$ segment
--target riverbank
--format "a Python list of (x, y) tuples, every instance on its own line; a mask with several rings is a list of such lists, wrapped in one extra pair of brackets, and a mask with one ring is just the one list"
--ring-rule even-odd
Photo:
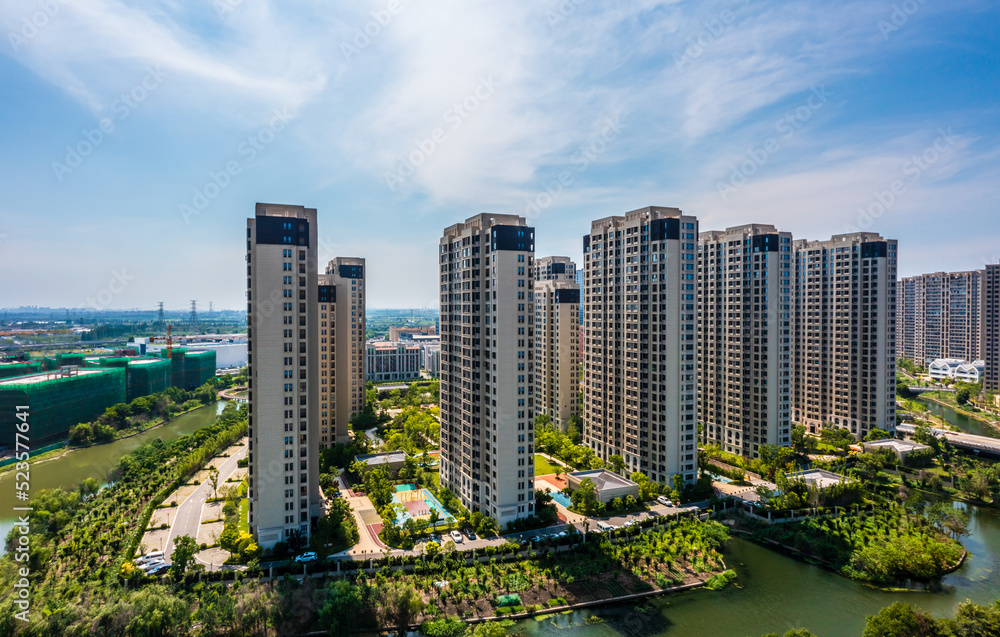
[(734, 518), (734, 524), (741, 530), (750, 531), (752, 540), (767, 546), (775, 546), (855, 581), (878, 588), (896, 588), (916, 581), (929, 585), (960, 568), (967, 555), (963, 545), (919, 513), (910, 511), (899, 505), (891, 505), (886, 509), (878, 509), (868, 513), (812, 517), (792, 522), (768, 524), (742, 513)]
[[(541, 620), (546, 617), (598, 607), (625, 604), (649, 598), (678, 593), (703, 588), (710, 577), (703, 581), (690, 583), (662, 589), (606, 598), (597, 600), (565, 604), (548, 607), (539, 611), (469, 618), (457, 617), (452, 617), (468, 625), (473, 625), (485, 622), (500, 620), (508, 620), (515, 621), (531, 619)], [(379, 628), (367, 629), (363, 632), (377, 631), (380, 633), (395, 632), (399, 626), (384, 626)], [(305, 633), (300, 633), (301, 637), (320, 637), (329, 635), (329, 631), (314, 631)], [(418, 631), (422, 623), (408, 625), (409, 631)]]
[[(986, 419), (979, 414), (967, 411), (930, 395), (924, 394), (918, 398), (922, 400), (927, 400), (949, 409), (970, 419), (975, 420), (988, 426), (1000, 434), (1000, 422)], [(949, 426), (953, 426), (949, 422)]]
[[(204, 404), (178, 413), (167, 419), (158, 418), (151, 421), (152, 425), (139, 429), (129, 429), (118, 433), (125, 433), (125, 435), (117, 436), (111, 440), (78, 446), (68, 446), (53, 450), (28, 458), (27, 462), (32, 466), (55, 460), (61, 459), (76, 451), (81, 451), (95, 447), (112, 444), (137, 436), (141, 435), (169, 424), (180, 417), (206, 407), (217, 406), (217, 402)], [(0, 468), (0, 475), (15, 468), (18, 463), (13, 463)]]

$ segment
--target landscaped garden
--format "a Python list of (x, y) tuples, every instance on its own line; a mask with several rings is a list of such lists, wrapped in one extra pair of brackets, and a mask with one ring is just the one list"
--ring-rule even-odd
[[(412, 572), (378, 570), (374, 575), (353, 574), (348, 581), (331, 584), (338, 592), (324, 613), (331, 617), (342, 599), (351, 617), (340, 617), (338, 629), (377, 628), (449, 617), (490, 617), (529, 612), (543, 612), (550, 607), (667, 589), (684, 584), (711, 582), (718, 588), (733, 578), (723, 574), (726, 569), (719, 552), (729, 533), (723, 525), (686, 518), (651, 528), (616, 531), (612, 535), (592, 534), (583, 543), (579, 533), (562, 539), (561, 552), (537, 551), (513, 544), (485, 548), (478, 556), (484, 560), (468, 566), (466, 554), (441, 552), (430, 558), (414, 560)], [(399, 616), (400, 600), (404, 600), (407, 612)]]
[(564, 474), (568, 471), (565, 467), (551, 463), (546, 458), (541, 455), (536, 453), (534, 457), (535, 473), (535, 477), (539, 476), (555, 474)]
[(820, 560), (838, 572), (850, 578), (883, 586), (904, 584), (909, 580), (929, 582), (958, 567), (964, 554), (961, 544), (948, 534), (961, 534), (961, 529), (944, 510), (936, 525), (932, 518), (900, 505), (859, 514), (846, 513), (825, 517), (816, 517), (794, 522), (760, 526), (753, 534), (754, 539), (765, 542), (770, 541), (798, 550), (805, 556)]

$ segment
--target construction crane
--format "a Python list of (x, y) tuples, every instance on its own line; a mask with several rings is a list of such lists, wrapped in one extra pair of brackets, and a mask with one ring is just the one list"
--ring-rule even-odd
[(167, 325), (167, 329), (168, 335), (165, 337), (150, 337), (149, 340), (151, 343), (156, 342), (166, 342), (166, 358), (171, 360), (173, 347), (172, 334), (172, 325)]

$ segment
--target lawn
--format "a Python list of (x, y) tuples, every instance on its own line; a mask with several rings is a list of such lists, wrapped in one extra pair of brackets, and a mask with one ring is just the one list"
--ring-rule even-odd
[(240, 502), (240, 517), (239, 530), (241, 533), (245, 532), (249, 533), (248, 516), (248, 498), (243, 498)]
[(538, 476), (552, 474), (559, 472), (564, 474), (567, 470), (563, 467), (560, 467), (551, 463), (545, 458), (539, 454), (536, 454), (534, 458), (535, 466), (535, 475)]

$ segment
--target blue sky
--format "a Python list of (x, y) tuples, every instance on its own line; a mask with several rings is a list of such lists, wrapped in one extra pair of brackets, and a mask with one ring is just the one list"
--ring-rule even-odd
[(374, 307), (437, 306), (436, 247), (442, 228), (481, 211), (527, 214), (537, 229), (537, 254), (580, 256), (580, 239), (594, 219), (648, 205), (676, 206), (699, 217), (702, 231), (753, 222), (773, 224), (799, 238), (817, 239), (862, 228), (899, 240), (901, 275), (976, 268), (1000, 260), (1000, 112), (1000, 8), (988, 1), (761, 2), (753, 0), (606, 3), (589, 0), (545, 0), (527, 3), (377, 0), (340, 8), (321, 0), (286, 3), (246, 0), (120, 2), (116, 0), (7, 0), (0, 5), (0, 85), (5, 99), (0, 100), (0, 306), (155, 307), (157, 300), (179, 310), (196, 298), (200, 307), (237, 308), (244, 303), (245, 220), (257, 201), (300, 204), (319, 209), (320, 257), (362, 256), (368, 259), (369, 301)]

